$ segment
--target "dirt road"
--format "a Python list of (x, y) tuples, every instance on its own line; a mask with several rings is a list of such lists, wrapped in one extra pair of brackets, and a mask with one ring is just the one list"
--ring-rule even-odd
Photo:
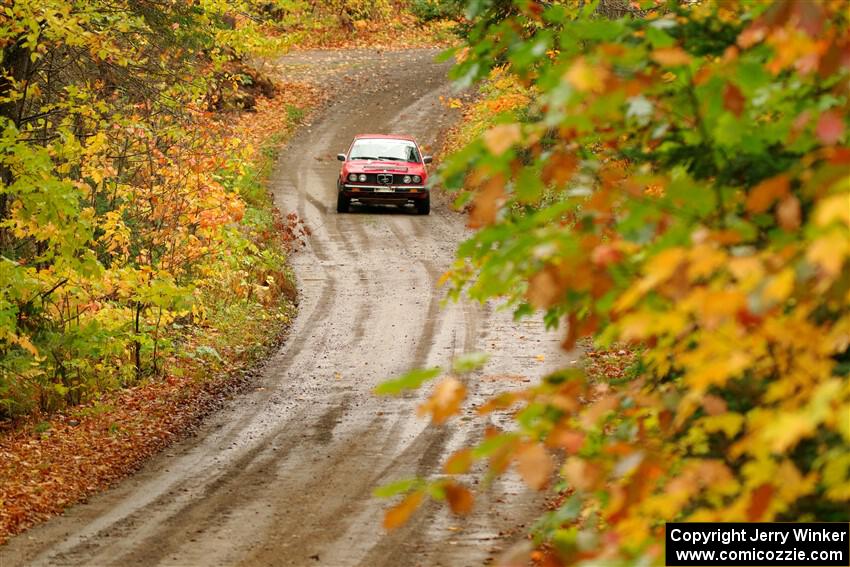
[(287, 56), (281, 63), (289, 69), (334, 85), (334, 102), (298, 132), (283, 153), (272, 182), (278, 206), (285, 212), (296, 210), (314, 231), (306, 250), (292, 257), (301, 292), (300, 311), (286, 344), (267, 362), (253, 390), (236, 398), (201, 427), (199, 434), (173, 447), (117, 487), (14, 539), (0, 551), (0, 566), (35, 565), (99, 565), (392, 566), (479, 565), (522, 535), (499, 535), (522, 524), (537, 512), (535, 501), (514, 477), (481, 490), (473, 515), (465, 519), (452, 518), (441, 505), (427, 504), (406, 527), (387, 535), (379, 526), (386, 502), (374, 499), (370, 492), (378, 485), (407, 476), (437, 474), (445, 455), (480, 436), (481, 423), (463, 417), (437, 429), (415, 415), (415, 408), (427, 391), (393, 399), (376, 398), (371, 392), (378, 382), (414, 367), (443, 364), (464, 351), (489, 350), (495, 354), (482, 374), (499, 372), (504, 377), (471, 381), (470, 396), (476, 401), (514, 379), (507, 375), (531, 374), (565, 362), (557, 337), (544, 332), (541, 323), (513, 324), (509, 314), (472, 304), (440, 305), (443, 294), (435, 285), (465, 233), (462, 217), (437, 204), (429, 217), (378, 208), (338, 215), (335, 211), (336, 152), (344, 151), (355, 132), (403, 132), (413, 134), (424, 144), (436, 146), (440, 132), (453, 118), (437, 99), (449, 94), (445, 65), (433, 63), (434, 51), (366, 52), (304, 52)]

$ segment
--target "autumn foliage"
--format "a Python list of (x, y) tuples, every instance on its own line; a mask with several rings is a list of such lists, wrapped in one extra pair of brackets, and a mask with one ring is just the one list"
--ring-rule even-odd
[(0, 16), (2, 59), (0, 91), (0, 419), (91, 401), (100, 392), (162, 375), (165, 366), (176, 357), (217, 357), (215, 349), (186, 340), (190, 329), (206, 326), (217, 313), (257, 310), (292, 290), (286, 274), (282, 224), (272, 216), (268, 195), (255, 179), (256, 144), (246, 143), (221, 113), (257, 108), (258, 98), (275, 96), (277, 87), (243, 62), (245, 56), (283, 49), (286, 41), (265, 32), (267, 14), (250, 2), (179, 2), (19, 1), (5, 3)]
[[(563, 496), (557, 509), (541, 518), (534, 532), (538, 542), (546, 542), (550, 563), (662, 561), (664, 521), (849, 520), (850, 498), (850, 154), (847, 130), (850, 49), (846, 1), (780, 0), (776, 2), (473, 2), (474, 28), (453, 72), (461, 83), (508, 74), (533, 100), (520, 107), (507, 103), (490, 125), (451, 156), (440, 171), (444, 182), (471, 206), (470, 223), (480, 230), (460, 247), (457, 263), (446, 277), (453, 290), (481, 300), (500, 298), (513, 305), (518, 316), (543, 315), (548, 324), (562, 326), (566, 350), (590, 339), (598, 347), (629, 346), (631, 365), (615, 377), (568, 368), (544, 377), (536, 387), (505, 392), (478, 409), (479, 413), (508, 412), (516, 423), (509, 431), (490, 429), (480, 444), (451, 456), (443, 478), (396, 484), (380, 494), (412, 493), (387, 516), (389, 528), (414, 509), (422, 493), (448, 500), (454, 509), (468, 507), (455, 478), (479, 461), (489, 461), (490, 476), (514, 467), (532, 488), (552, 487)], [(465, 394), (456, 377), (473, 367), (454, 368), (422, 409), (440, 423), (461, 406)], [(413, 387), (424, 380), (421, 374), (390, 383), (393, 388)]]

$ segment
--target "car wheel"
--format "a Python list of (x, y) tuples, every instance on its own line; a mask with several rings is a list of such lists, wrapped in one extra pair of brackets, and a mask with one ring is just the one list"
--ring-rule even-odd
[(344, 196), (343, 192), (339, 192), (337, 200), (337, 213), (345, 213), (349, 212), (350, 204), (350, 198)]
[(418, 214), (423, 215), (428, 215), (430, 212), (430, 195), (421, 201), (416, 203), (416, 209)]

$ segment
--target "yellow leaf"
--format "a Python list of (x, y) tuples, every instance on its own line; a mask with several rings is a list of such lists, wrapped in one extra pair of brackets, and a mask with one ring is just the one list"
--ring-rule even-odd
[(763, 438), (775, 452), (784, 452), (797, 444), (801, 439), (809, 436), (815, 431), (816, 425), (809, 416), (798, 413), (781, 413), (763, 432)]
[(29, 339), (28, 337), (20, 335), (16, 336), (13, 335), (13, 341), (36, 357), (38, 357), (39, 353), (37, 349)]
[(845, 236), (836, 230), (834, 230), (815, 240), (809, 247), (807, 251), (806, 257), (809, 262), (821, 268), (826, 275), (830, 277), (835, 277), (839, 275), (845, 258), (848, 254), (848, 248), (850, 244)]
[(764, 288), (763, 292), (763, 296), (766, 300), (778, 303), (785, 301), (793, 291), (795, 279), (794, 271), (790, 268), (786, 268), (776, 275), (770, 278)]
[(728, 439), (734, 438), (741, 429), (744, 422), (744, 416), (737, 413), (729, 412), (724, 414), (709, 416), (701, 419), (699, 423), (706, 432), (711, 433), (722, 431)]
[(827, 497), (835, 501), (850, 500), (850, 452), (845, 452), (832, 455), (824, 461), (826, 461), (823, 469), (823, 482), (825, 486), (829, 487), (827, 491)]
[(564, 76), (565, 79), (577, 90), (583, 92), (602, 92), (606, 81), (610, 73), (604, 66), (594, 66), (588, 63), (584, 57), (578, 57), (573, 63)]
[(830, 196), (820, 201), (816, 207), (813, 215), (814, 223), (819, 226), (825, 226), (835, 221), (839, 221), (850, 226), (850, 194), (846, 193)]
[(733, 348), (727, 345), (706, 339), (701, 348), (683, 354), (680, 358), (681, 363), (689, 367), (683, 378), (695, 391), (702, 392), (712, 385), (721, 386), (741, 373), (745, 368), (751, 364), (753, 358), (757, 353)]
[(671, 248), (661, 252), (649, 260), (646, 270), (648, 275), (657, 283), (665, 280), (676, 272), (685, 257), (685, 251), (681, 248)]

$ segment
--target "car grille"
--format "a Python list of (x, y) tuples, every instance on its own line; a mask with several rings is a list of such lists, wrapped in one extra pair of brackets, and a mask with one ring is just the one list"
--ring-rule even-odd
[(375, 185), (378, 184), (377, 177), (378, 174), (372, 173), (367, 173), (366, 176), (366, 181), (364, 182), (358, 181), (358, 183), (363, 183)]
[[(357, 181), (358, 184), (380, 185), (403, 185), (403, 179), (404, 175), (399, 174), (381, 173), (366, 173), (366, 181)], [(383, 178), (383, 176), (387, 176), (389, 180), (387, 183), (378, 178)], [(418, 185), (415, 183), (411, 182), (410, 185)]]

